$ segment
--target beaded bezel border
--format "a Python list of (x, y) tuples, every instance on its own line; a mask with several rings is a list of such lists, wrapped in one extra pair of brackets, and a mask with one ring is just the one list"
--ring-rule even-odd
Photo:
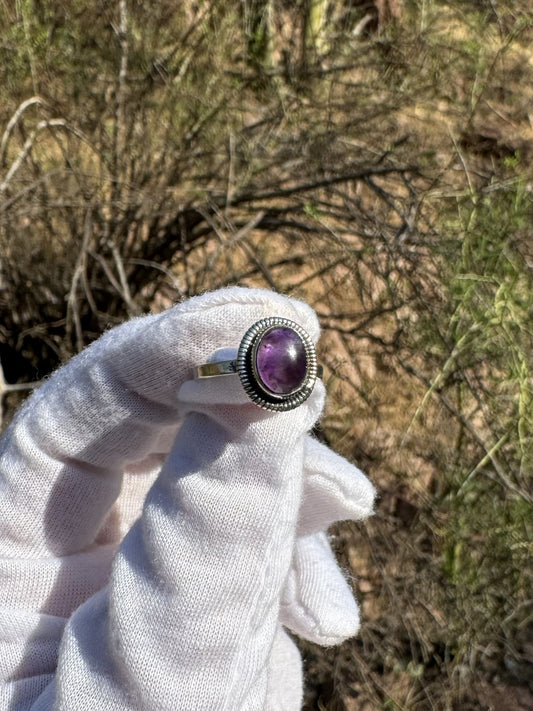
[[(308, 333), (298, 324), (289, 319), (282, 317), (267, 317), (253, 324), (244, 335), (240, 344), (237, 357), (237, 372), (245, 391), (253, 402), (264, 409), (272, 411), (287, 411), (295, 408), (302, 404), (310, 396), (319, 373), (319, 369), (314, 345)], [(306, 358), (306, 375), (300, 386), (290, 393), (281, 395), (271, 392), (261, 381), (255, 365), (257, 348), (261, 339), (268, 331), (280, 327), (289, 328), (297, 333), (304, 346)]]

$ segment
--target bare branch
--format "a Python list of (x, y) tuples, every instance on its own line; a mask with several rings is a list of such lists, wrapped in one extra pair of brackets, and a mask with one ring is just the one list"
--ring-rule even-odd
[(275, 199), (294, 195), (298, 193), (305, 193), (343, 183), (365, 180), (373, 176), (381, 175), (400, 174), (418, 172), (418, 167), (413, 165), (405, 165), (392, 167), (373, 166), (360, 170), (336, 174), (329, 177), (305, 183), (296, 184), (286, 188), (281, 187), (275, 190), (262, 192), (258, 191), (250, 192), (246, 192), (235, 196), (232, 202), (235, 206), (247, 202)]
[(131, 316), (140, 314), (140, 310), (134, 302), (132, 298), (130, 289), (126, 275), (122, 258), (117, 247), (113, 242), (110, 246), (114, 261), (118, 272), (121, 289), (121, 295)]
[(0, 145), (0, 166), (4, 167), (7, 148), (9, 140), (14, 129), (25, 111), (30, 107), (36, 105), (45, 105), (45, 101), (39, 96), (34, 96), (21, 103), (9, 121), (4, 132)]
[(116, 104), (114, 134), (114, 166), (115, 186), (118, 190), (119, 178), (119, 174), (123, 167), (126, 143), (126, 105), (128, 74), (129, 47), (128, 36), (128, 10), (126, 0), (119, 0), (119, 25), (117, 29), (117, 33), (120, 50), (120, 60), (116, 96)]
[(89, 244), (92, 233), (92, 222), (91, 209), (89, 208), (86, 212), (85, 218), (83, 240), (74, 271), (67, 300), (66, 328), (67, 334), (70, 329), (70, 324), (73, 320), (76, 336), (76, 345), (79, 353), (84, 347), (84, 341), (78, 302), (78, 283), (83, 277), (86, 271), (86, 260), (89, 249)]
[(40, 121), (36, 127), (31, 133), (26, 140), (21, 151), (11, 165), (2, 183), (0, 183), (0, 195), (5, 192), (10, 182), (30, 154), (36, 139), (40, 133), (47, 129), (60, 128), (67, 130), (91, 145), (82, 132), (68, 124), (64, 119), (58, 118)]

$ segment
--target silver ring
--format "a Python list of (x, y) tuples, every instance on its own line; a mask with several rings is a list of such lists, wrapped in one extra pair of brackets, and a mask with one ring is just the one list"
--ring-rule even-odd
[(238, 374), (245, 391), (253, 402), (264, 409), (272, 411), (286, 411), (296, 408), (310, 396), (317, 378), (322, 377), (322, 367), (318, 364), (314, 345), (309, 335), (300, 325), (286, 318), (280, 317), (267, 317), (253, 324), (242, 338), (236, 359), (204, 364), (197, 368), (197, 378), (203, 378)]

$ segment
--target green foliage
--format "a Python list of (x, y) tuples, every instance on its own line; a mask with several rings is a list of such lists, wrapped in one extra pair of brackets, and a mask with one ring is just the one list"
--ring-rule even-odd
[(533, 370), (533, 337), (531, 329), (531, 316), (533, 304), (533, 277), (529, 264), (533, 205), (529, 191), (522, 180), (488, 191), (485, 195), (466, 199), (459, 207), (462, 243), (461, 258), (455, 265), (451, 285), (454, 309), (449, 328), (454, 345), (454, 360), (464, 371), (482, 364), (486, 370), (483, 384), (494, 412), (490, 425), (495, 439), (506, 438), (505, 448), (513, 464), (509, 475), (519, 488), (522, 476), (530, 475), (533, 455), (533, 414), (531, 410), (531, 394)]
[[(533, 333), (530, 326), (533, 301), (533, 275), (528, 265), (533, 206), (529, 192), (521, 180), (508, 186), (466, 199), (459, 206), (462, 246), (461, 258), (453, 266), (451, 289), (455, 309), (449, 325), (454, 365), (461, 377), (462, 398), (483, 400), (478, 416), (470, 415), (484, 449), (478, 462), (467, 456), (467, 467), (455, 473), (450, 525), (448, 535), (452, 549), (458, 551), (454, 561), (454, 582), (468, 601), (466, 607), (477, 613), (472, 628), (477, 636), (487, 632), (479, 622), (480, 614), (492, 626), (498, 628), (518, 609), (529, 583), (527, 570), (531, 563), (531, 537), (533, 521), (533, 500), (531, 496), (533, 480), (533, 411), (531, 407), (533, 383)], [(521, 608), (525, 620), (528, 608)]]
[(424, 347), (433, 346), (427, 365), (433, 361), (436, 373), (417, 413), (429, 407), (430, 398), (440, 400), (457, 418), (458, 432), (441, 461), (443, 479), (442, 496), (438, 505), (444, 517), (439, 525), (442, 548), (442, 565), (447, 582), (442, 591), (449, 607), (449, 633), (454, 657), (458, 664), (469, 663), (473, 648), (485, 649), (490, 640), (506, 640), (507, 653), (517, 654), (513, 641), (517, 630), (532, 622), (531, 581), (533, 518), (533, 412), (532, 407), (533, 367), (533, 332), (530, 325), (533, 306), (533, 277), (530, 266), (533, 205), (528, 185), (524, 179), (511, 179), (468, 194), (458, 200), (455, 219), (447, 219), (448, 210), (443, 210), (440, 219), (445, 225), (440, 245), (444, 307), (421, 322)]

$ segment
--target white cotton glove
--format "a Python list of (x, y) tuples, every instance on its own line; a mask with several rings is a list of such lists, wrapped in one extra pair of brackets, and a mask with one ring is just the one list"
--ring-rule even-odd
[(293, 411), (276, 413), (263, 410), (249, 400), (236, 375), (194, 381), (195, 366), (207, 362), (218, 348), (235, 348), (250, 325), (267, 316), (283, 316), (301, 325), (316, 342), (319, 328), (313, 311), (304, 304), (266, 291), (232, 288), (195, 298), (159, 315), (136, 319), (110, 331), (59, 371), (26, 403), (2, 439), (0, 453), (0, 709), (32, 711), (123, 710), (156, 711), (298, 711), (302, 698), (302, 673), (298, 651), (281, 626), (320, 644), (336, 644), (357, 632), (358, 608), (331, 552), (324, 530), (335, 520), (366, 517), (371, 511), (375, 491), (363, 474), (306, 434), (320, 414), (325, 391), (318, 381), (310, 398)]

